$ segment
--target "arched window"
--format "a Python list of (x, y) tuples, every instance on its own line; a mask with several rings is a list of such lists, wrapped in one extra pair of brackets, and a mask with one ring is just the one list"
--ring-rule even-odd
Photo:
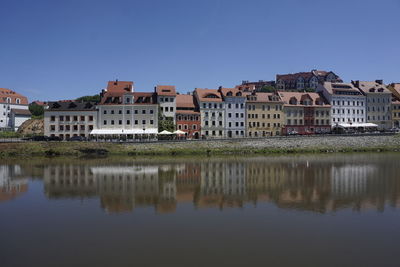
[(16, 104), (20, 104), (21, 102), (21, 101), (18, 97), (16, 100)]
[(11, 98), (9, 97), (7, 97), (6, 101), (7, 103), (11, 103)]

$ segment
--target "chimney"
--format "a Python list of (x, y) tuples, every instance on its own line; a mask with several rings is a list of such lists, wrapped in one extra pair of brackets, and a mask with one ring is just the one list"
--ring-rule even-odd
[(352, 84), (357, 88), (359, 88), (359, 80), (355, 81), (352, 81)]
[(375, 80), (375, 82), (381, 85), (383, 85), (383, 80)]

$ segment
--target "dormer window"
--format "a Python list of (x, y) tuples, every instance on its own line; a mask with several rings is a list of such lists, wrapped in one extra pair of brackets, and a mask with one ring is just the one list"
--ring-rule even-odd
[(11, 98), (9, 97), (7, 97), (6, 101), (7, 103), (11, 103)]
[(233, 95), (231, 91), (230, 90), (227, 94), (227, 96), (232, 96)]
[(242, 93), (241, 92), (237, 92), (236, 95), (237, 96), (242, 96)]
[(293, 97), (289, 100), (289, 104), (293, 105), (297, 105), (297, 99), (294, 97)]
[(131, 103), (130, 98), (131, 97), (126, 97), (126, 104), (127, 104)]
[(18, 97), (16, 100), (16, 104), (20, 104), (21, 102), (21, 101)]

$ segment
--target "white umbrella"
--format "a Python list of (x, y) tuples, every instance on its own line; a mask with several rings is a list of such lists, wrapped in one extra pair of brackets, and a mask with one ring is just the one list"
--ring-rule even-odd
[(176, 134), (181, 135), (187, 134), (185, 132), (180, 130), (177, 130), (172, 133)]
[(171, 135), (172, 133), (166, 130), (163, 131), (157, 134), (162, 135)]

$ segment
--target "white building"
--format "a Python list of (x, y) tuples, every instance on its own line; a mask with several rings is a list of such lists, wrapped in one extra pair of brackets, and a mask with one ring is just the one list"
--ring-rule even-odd
[(392, 113), (391, 109), (392, 95), (391, 91), (389, 91), (383, 83), (383, 79), (370, 82), (362, 81), (353, 81), (353, 85), (361, 90), (366, 97), (366, 110), (367, 122), (372, 123), (378, 125), (378, 129), (385, 130), (392, 128)]
[(219, 91), (223, 97), (225, 109), (225, 136), (229, 138), (234, 138), (245, 137), (246, 133), (246, 100), (246, 96), (250, 93), (244, 92), (236, 88), (224, 88), (220, 87)]
[(157, 99), (157, 103), (159, 104), (162, 115), (164, 117), (173, 119), (175, 123), (176, 103), (176, 90), (175, 86), (161, 85), (157, 85), (155, 88), (155, 92)]
[(206, 138), (221, 138), (225, 137), (225, 109), (223, 100), (221, 95), (219, 91), (215, 89), (202, 89), (196, 88), (194, 94), (196, 98), (200, 108), (201, 120), (201, 135)]
[(97, 122), (97, 112), (95, 104), (90, 102), (58, 102), (49, 102), (47, 109), (44, 112), (44, 132), (45, 136), (58, 137), (63, 140), (67, 140), (75, 136), (79, 136), (88, 138), (90, 133), (96, 128)]
[[(11, 130), (16, 131), (23, 122), (31, 117), (28, 113), (29, 109), (28, 99), (26, 97), (11, 90), (10, 89), (0, 88), (0, 130), (4, 129), (5, 130)], [(14, 110), (14, 114), (12, 114), (12, 110)]]
[(126, 138), (131, 139), (142, 137), (144, 135), (151, 135), (154, 137), (158, 132), (158, 106), (155, 102), (153, 93), (131, 92), (105, 92), (100, 103), (97, 107), (98, 111), (98, 121), (96, 130), (92, 131), (91, 135), (102, 136), (122, 136)]
[(331, 125), (334, 126), (341, 124), (357, 124), (366, 123), (366, 98), (359, 89), (350, 83), (337, 83), (325, 82), (319, 85), (316, 92), (321, 92), (327, 100), (331, 106)]

